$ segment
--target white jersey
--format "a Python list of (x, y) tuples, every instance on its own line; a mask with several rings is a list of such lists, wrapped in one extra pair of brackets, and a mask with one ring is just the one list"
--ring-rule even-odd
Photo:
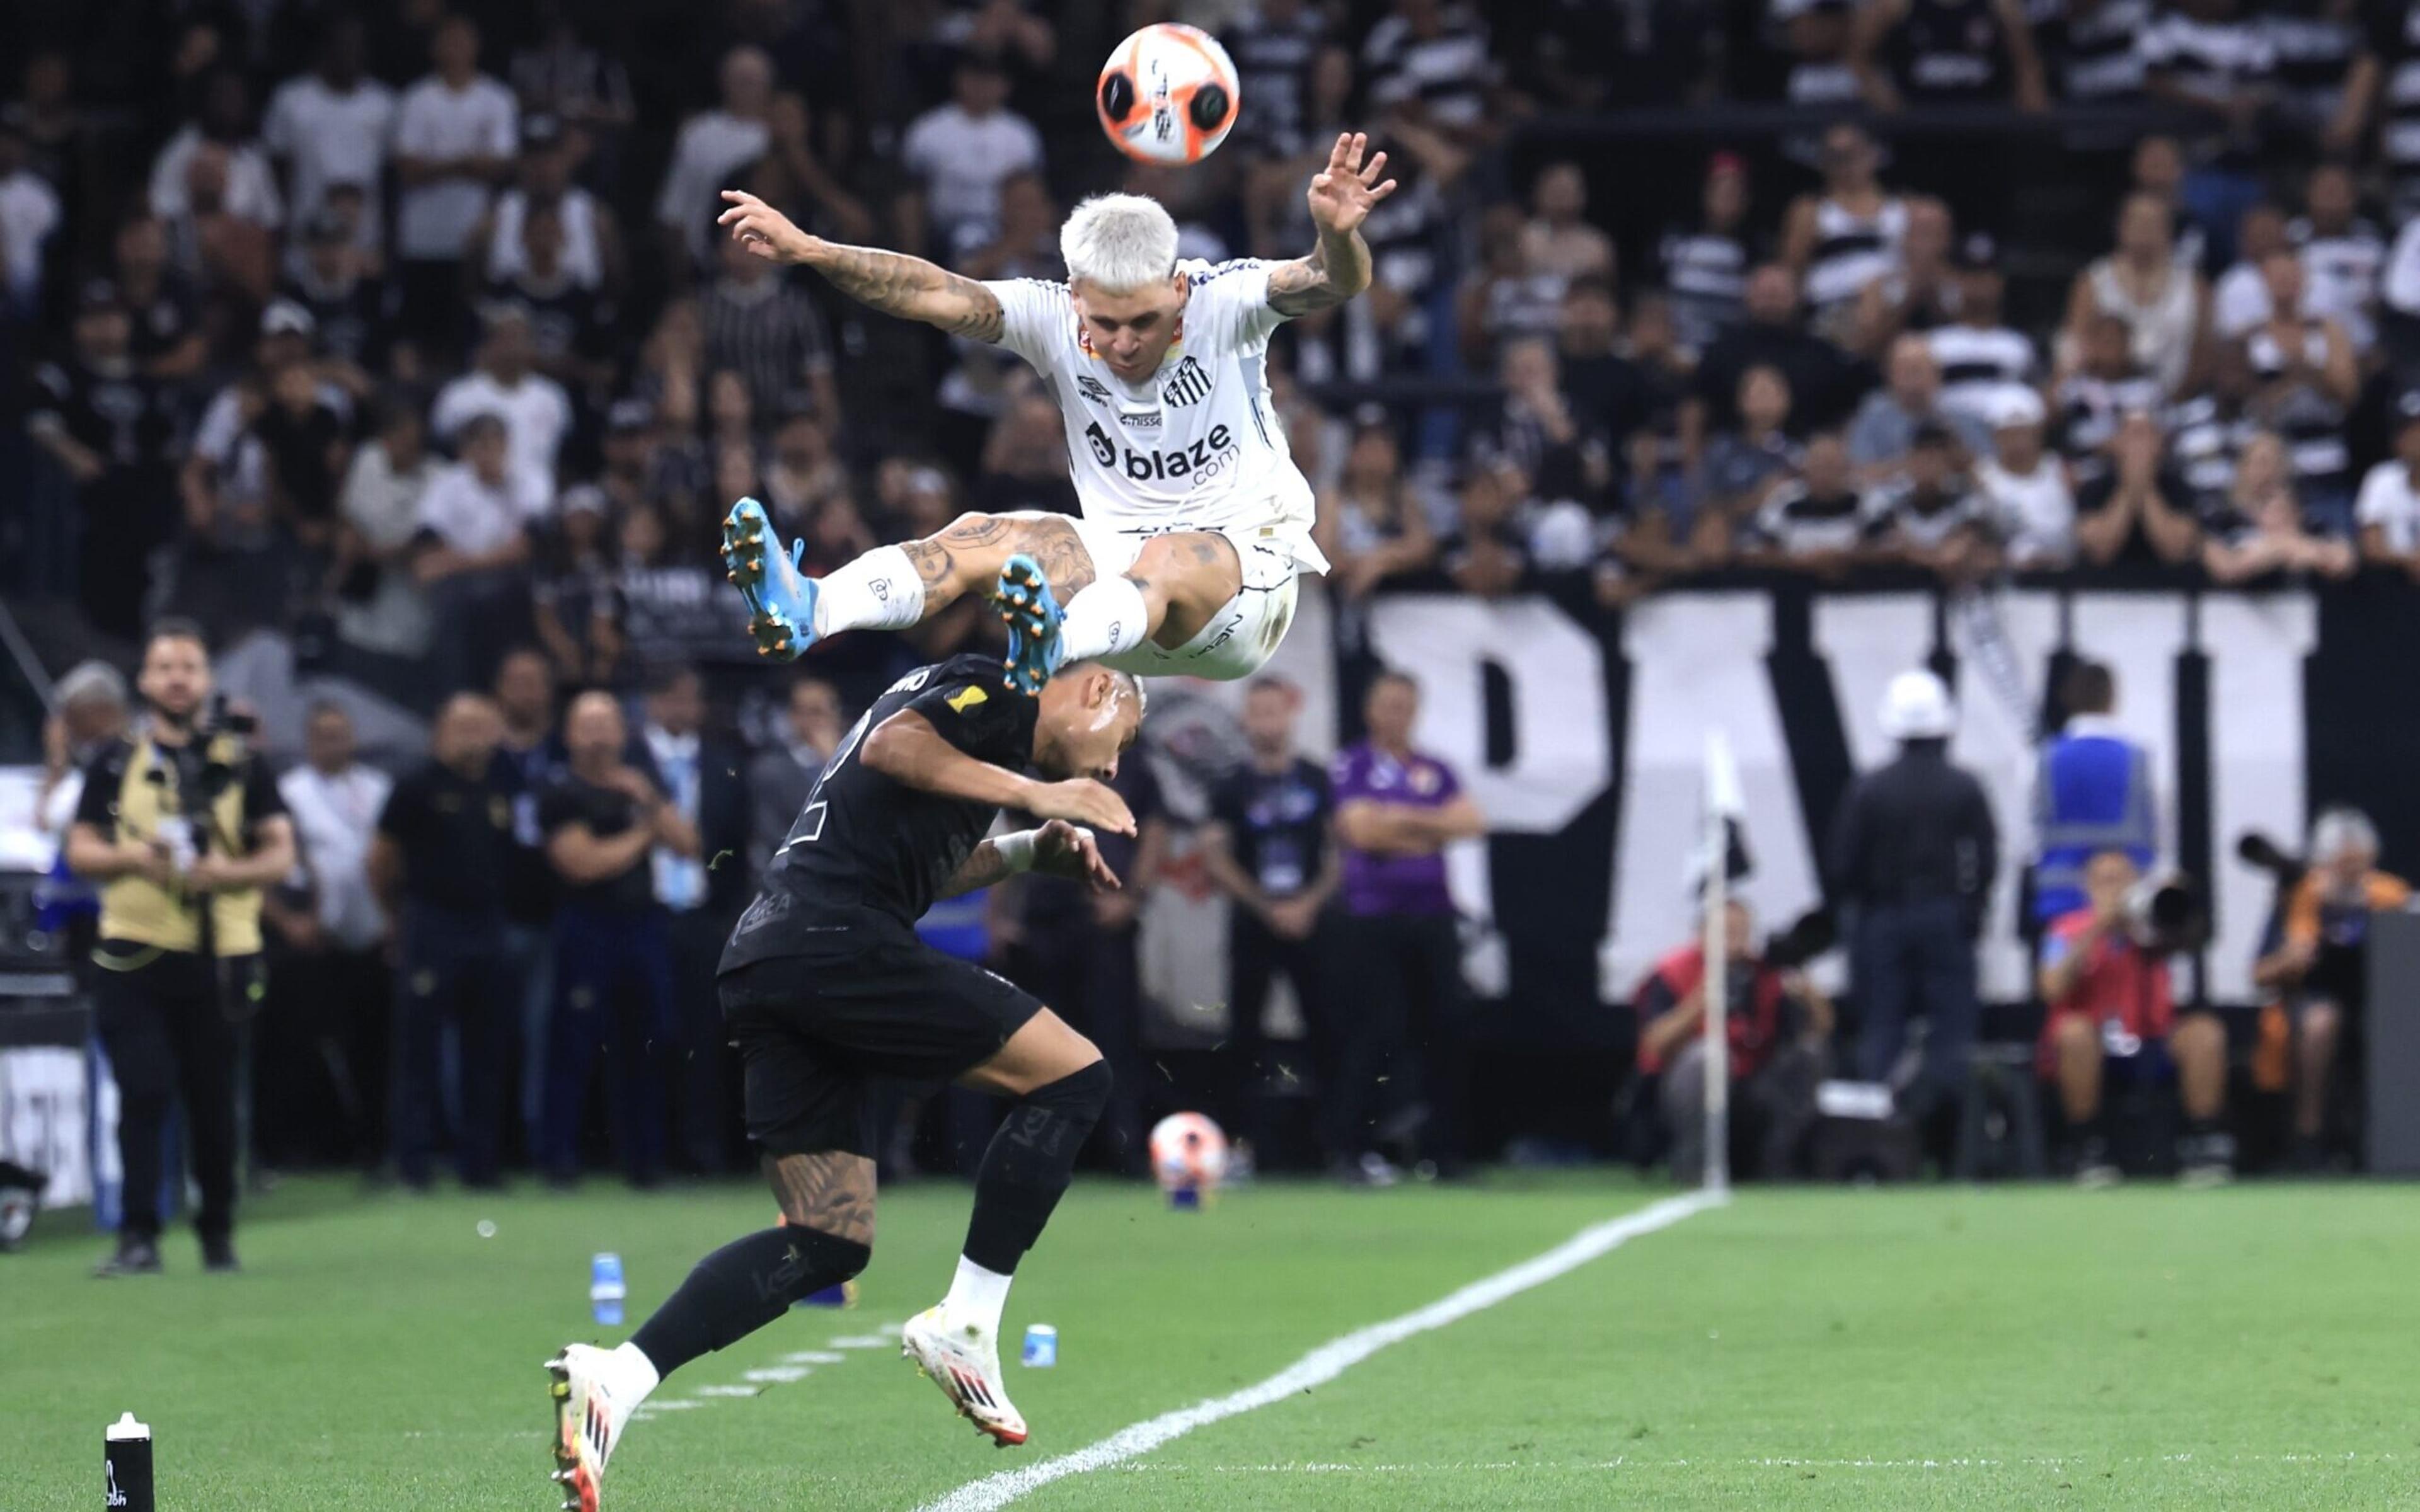
[(1002, 344), (1038, 368), (1062, 411), (1073, 479), (1085, 517), (1120, 532), (1154, 533), (1174, 530), (1272, 531), (1307, 551), (1316, 507), (1311, 486), (1294, 463), (1270, 399), (1265, 371), (1268, 338), (1283, 317), (1267, 303), (1271, 262), (1248, 258), (1213, 265), (1189, 259), (1177, 266), (1191, 283), (1178, 338), (1148, 382), (1129, 386), (1088, 349), (1065, 284), (1035, 280), (986, 282), (1004, 312)]

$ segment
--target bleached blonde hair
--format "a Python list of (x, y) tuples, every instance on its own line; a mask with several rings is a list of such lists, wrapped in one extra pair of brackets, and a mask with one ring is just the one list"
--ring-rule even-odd
[(1089, 197), (1078, 204), (1065, 222), (1061, 234), (1062, 254), (1071, 281), (1080, 280), (1105, 294), (1121, 295), (1167, 281), (1173, 275), (1178, 255), (1178, 231), (1172, 217), (1157, 201), (1142, 195), (1113, 193)]

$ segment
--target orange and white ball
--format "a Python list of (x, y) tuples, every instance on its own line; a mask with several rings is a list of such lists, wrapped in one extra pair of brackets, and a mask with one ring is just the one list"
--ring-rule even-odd
[(1228, 1144), (1224, 1134), (1213, 1120), (1199, 1113), (1185, 1112), (1169, 1115), (1153, 1127), (1148, 1143), (1154, 1173), (1164, 1191), (1190, 1189), (1201, 1192), (1214, 1190), (1224, 1177), (1228, 1159)]
[(1096, 92), (1096, 108), (1104, 131), (1118, 149), (1140, 162), (1179, 166), (1202, 161), (1221, 144), (1239, 116), (1240, 94), (1236, 69), (1221, 45), (1207, 33), (1182, 23), (1167, 23), (1144, 26), (1120, 43), (1102, 69)]

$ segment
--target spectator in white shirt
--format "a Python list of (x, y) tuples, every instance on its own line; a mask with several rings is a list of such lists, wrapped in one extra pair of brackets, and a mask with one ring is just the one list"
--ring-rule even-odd
[[(393, 90), (364, 74), (364, 29), (357, 17), (338, 14), (326, 23), (315, 71), (286, 83), (272, 97), (262, 132), (264, 146), (285, 164), (296, 223), (306, 224), (321, 208), (330, 185), (343, 183), (377, 187), (381, 180), (397, 107)], [(369, 197), (355, 228), (356, 242), (366, 252), (377, 253), (382, 240), (375, 196)]]
[(528, 312), (515, 303), (496, 303), (486, 310), (486, 332), (475, 369), (442, 388), (431, 411), (431, 430), (442, 441), (456, 441), (470, 418), (492, 414), (505, 424), (514, 486), (541, 508), (550, 507), (554, 495), (557, 455), (574, 423), (571, 404), (562, 386), (535, 370), (532, 329)]
[(31, 318), (40, 306), (46, 248), (61, 219), (60, 200), (54, 187), (28, 166), (28, 144), (22, 131), (12, 125), (0, 125), (0, 279), (5, 279), (6, 303), (10, 309)]
[(370, 844), (394, 783), (384, 772), (357, 761), (354, 724), (342, 704), (322, 701), (309, 710), (304, 732), (305, 762), (281, 776), (277, 787), (294, 825), (298, 856), (297, 877), (308, 885), (310, 906), (297, 909), (272, 893), (264, 914), (288, 946), (272, 986), (273, 1001), (307, 1008), (314, 1026), (304, 1042), (340, 1056), (355, 1085), (368, 1093), (355, 1102), (346, 1133), (349, 1155), (368, 1165), (382, 1156), (383, 1072), (388, 1060), (391, 983), (384, 955), (389, 924), (367, 874)]
[(2225, 341), (2239, 341), (2270, 318), (2273, 307), (2261, 266), (2272, 254), (2288, 248), (2288, 223), (2280, 208), (2260, 202), (2245, 210), (2240, 221), (2237, 240), (2240, 259), (2222, 273), (2212, 286), (2211, 320), (2213, 332)]
[(2376, 315), (2387, 243), (2377, 227), (2359, 214), (2358, 187), (2350, 169), (2339, 163), (2324, 163), (2312, 170), (2305, 187), (2305, 215), (2288, 224), (2287, 235), (2301, 255), (2304, 271), (2304, 314), (2335, 319), (2358, 350), (2367, 352), (2377, 339)]
[(310, 879), (321, 949), (362, 955), (377, 951), (382, 942), (387, 923), (365, 873), (369, 844), (393, 783), (385, 773), (356, 761), (356, 737), (351, 718), (340, 704), (323, 702), (310, 709), (304, 733), (305, 762), (280, 777), (277, 787), (294, 822), (300, 864)]
[(2063, 464), (2045, 445), (2046, 408), (2032, 391), (2011, 388), (1998, 396), (1991, 415), (1993, 455), (1977, 465), (1974, 479), (2011, 567), (2048, 568), (2067, 565), (2075, 550), (2075, 506)]
[(574, 150), (560, 119), (547, 115), (526, 115), (521, 118), (520, 151), (515, 185), (499, 194), (473, 241), (478, 252), (473, 262), (481, 279), (488, 285), (509, 284), (530, 270), (524, 235), (533, 208), (551, 208), (561, 231), (560, 271), (581, 289), (595, 292), (617, 285), (620, 261), (619, 235), (613, 209), (572, 179)]
[(2402, 394), (2396, 407), (2395, 455), (2372, 467), (2362, 483), (2355, 508), (2362, 557), (2366, 563), (2398, 569), (2420, 580), (2420, 390)]
[(678, 270), (705, 262), (716, 239), (712, 224), (720, 207), (719, 195), (739, 167), (764, 155), (769, 141), (768, 115), (773, 98), (774, 69), (769, 56), (758, 47), (742, 45), (725, 54), (720, 69), (721, 107), (691, 116), (681, 127), (656, 206), (656, 218), (665, 239), (670, 265)]
[(459, 305), (459, 266), (473, 230), (487, 211), (492, 188), (512, 175), (518, 132), (518, 106), (508, 88), (477, 70), (479, 34), (473, 21), (457, 14), (441, 23), (430, 43), (435, 70), (405, 91), (396, 116), (394, 149), (400, 192), (395, 241), (406, 320), (417, 331), (452, 331)]
[(173, 224), (191, 216), (197, 208), (193, 200), (193, 160), (209, 143), (224, 149), (227, 162), (218, 202), (226, 213), (269, 230), (283, 224), (285, 208), (266, 148), (250, 135), (250, 97), (241, 77), (230, 70), (214, 75), (205, 87), (197, 116), (171, 137), (155, 160), (147, 193), (152, 213)]
[(520, 486), (509, 462), (504, 422), (495, 413), (483, 411), (463, 422), (458, 437), (459, 462), (440, 471), (421, 495), (417, 508), (421, 541), (413, 569), (427, 595), (434, 629), (431, 661), (442, 690), (487, 686), (498, 648), (509, 644), (525, 622), (527, 598), (523, 570), (532, 553), (530, 529), (547, 515), (551, 499), (534, 499)]
[(970, 53), (961, 57), (954, 72), (952, 101), (919, 116), (902, 139), (901, 162), (918, 182), (918, 191), (902, 197), (902, 221), (909, 228), (908, 244), (924, 246), (947, 262), (991, 241), (998, 233), (1001, 184), (1015, 174), (1042, 168), (1043, 140), (1032, 123), (1005, 107), (1011, 83), (997, 57)]

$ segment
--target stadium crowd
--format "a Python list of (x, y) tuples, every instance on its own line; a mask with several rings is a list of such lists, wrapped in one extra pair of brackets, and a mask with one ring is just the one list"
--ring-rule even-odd
[[(721, 512), (756, 495), (816, 572), (974, 509), (1074, 508), (1059, 414), (1027, 369), (996, 350), (874, 317), (714, 234), (718, 190), (752, 189), (826, 237), (901, 247), (982, 278), (1057, 277), (1061, 213), (1083, 193), (1123, 186), (1173, 208), (1190, 257), (1295, 256), (1310, 241), (1300, 186), (1339, 125), (1367, 127), (1404, 186), (1370, 222), (1377, 281), (1366, 299), (1285, 328), (1269, 376), (1295, 455), (1314, 484), (1343, 643), (1374, 592), (1547, 590), (1608, 610), (1673, 584), (1736, 571), (1978, 583), (2010, 573), (2158, 575), (2234, 585), (2420, 568), (2420, 7), (2397, 0), (1796, 0), (1485, 8), (1442, 0), (1210, 0), (1066, 20), (1021, 0), (723, 0), (719, 4), (93, 4), (0, 20), (16, 73), (0, 121), (0, 378), (11, 398), (0, 581), (57, 609), (51, 634), (123, 665), (163, 615), (194, 621), (219, 647), (264, 628), (290, 638), (300, 662), (437, 720), (432, 765), (396, 783), (356, 761), (343, 710), (318, 710), (286, 789), (317, 896), (271, 907), (272, 946), (355, 996), (388, 966), (381, 909), (412, 891), (412, 832), (396, 806), (496, 753), (519, 845), (492, 881), (508, 924), (476, 965), (523, 1026), (491, 1088), (434, 1072), (391, 1114), (375, 1093), (264, 1141), (337, 1128), (360, 1155), (473, 1097), (520, 1108), (535, 1161), (563, 1175), (577, 1165), (579, 1068), (545, 1051), (569, 1003), (638, 1002), (617, 1033), (706, 1053), (630, 1085), (677, 1116), (617, 1141), (632, 1177), (728, 1161), (731, 1119), (701, 964), (854, 712), (905, 666), (994, 642), (994, 620), (970, 600), (903, 637), (844, 637), (786, 681), (756, 665), (711, 556)], [(1243, 123), (1218, 158), (1181, 173), (1116, 159), (1091, 119), (1091, 64), (1127, 25), (1173, 14), (1215, 30), (1242, 72)], [(1955, 134), (1898, 129), (1966, 110), (1978, 120), (2131, 111), (2143, 127), (2086, 241), (2048, 246), (1976, 198)], [(1626, 107), (1826, 109), (1710, 151), (1679, 202), (1631, 202), (1622, 148), (1564, 128)], [(1042, 891), (994, 946), (1109, 1003), (1133, 999), (1133, 904)], [(641, 849), (566, 860), (551, 838), (605, 831), (597, 805), (657, 813), (674, 810)], [(1312, 924), (1239, 869), (1230, 882), (1277, 958)], [(569, 928), (598, 981), (560, 981), (548, 934)]]

